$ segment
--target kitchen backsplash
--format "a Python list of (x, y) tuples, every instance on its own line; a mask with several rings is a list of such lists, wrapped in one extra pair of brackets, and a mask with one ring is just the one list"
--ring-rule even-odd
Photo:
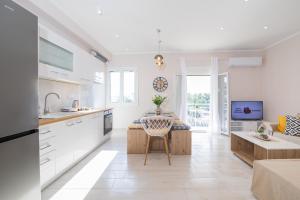
[(39, 113), (43, 113), (45, 97), (48, 93), (53, 92), (57, 93), (61, 96), (59, 100), (55, 95), (50, 95), (47, 102), (50, 109), (50, 112), (58, 112), (63, 107), (68, 107), (72, 106), (73, 99), (74, 100), (79, 100), (80, 102), (80, 106), (84, 106), (89, 107), (93, 106), (93, 103), (91, 99), (90, 88), (92, 86), (87, 86), (68, 83), (60, 82), (49, 80), (40, 79), (39, 82)]

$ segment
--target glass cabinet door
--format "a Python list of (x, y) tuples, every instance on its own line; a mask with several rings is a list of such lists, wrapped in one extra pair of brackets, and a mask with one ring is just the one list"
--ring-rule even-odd
[(39, 45), (39, 61), (42, 63), (59, 68), (69, 71), (73, 72), (73, 53), (49, 41), (43, 38), (40, 38)]

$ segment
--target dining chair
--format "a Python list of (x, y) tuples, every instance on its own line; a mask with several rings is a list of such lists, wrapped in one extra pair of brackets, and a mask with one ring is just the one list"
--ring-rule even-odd
[(146, 165), (148, 153), (149, 153), (149, 148), (151, 137), (159, 137), (163, 139), (164, 141), (165, 150), (166, 152), (168, 157), (169, 165), (171, 165), (168, 143), (168, 134), (173, 124), (173, 119), (169, 117), (161, 116), (152, 116), (150, 117), (145, 117), (141, 119), (141, 122), (144, 129), (147, 134), (147, 143), (145, 153), (145, 158), (144, 165)]

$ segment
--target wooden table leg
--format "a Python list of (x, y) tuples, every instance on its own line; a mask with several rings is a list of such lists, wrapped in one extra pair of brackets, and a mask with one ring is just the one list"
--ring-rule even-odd
[(169, 165), (171, 165), (171, 163), (170, 158), (168, 145), (167, 136), (164, 136), (164, 141), (166, 152), (168, 157)]
[(151, 136), (150, 135), (146, 135), (148, 136), (147, 140), (147, 144), (145, 154), (145, 158), (144, 165), (146, 165), (147, 159), (149, 148), (150, 140)]

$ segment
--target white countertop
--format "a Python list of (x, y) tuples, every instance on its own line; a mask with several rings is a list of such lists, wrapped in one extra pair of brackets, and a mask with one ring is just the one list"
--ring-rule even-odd
[(263, 148), (269, 150), (275, 150), (294, 149), (300, 149), (300, 145), (275, 137), (271, 136), (269, 136), (271, 140), (272, 141), (264, 141), (257, 138), (253, 136), (256, 133), (254, 132), (238, 132), (234, 131), (230, 133), (233, 134), (242, 138)]

